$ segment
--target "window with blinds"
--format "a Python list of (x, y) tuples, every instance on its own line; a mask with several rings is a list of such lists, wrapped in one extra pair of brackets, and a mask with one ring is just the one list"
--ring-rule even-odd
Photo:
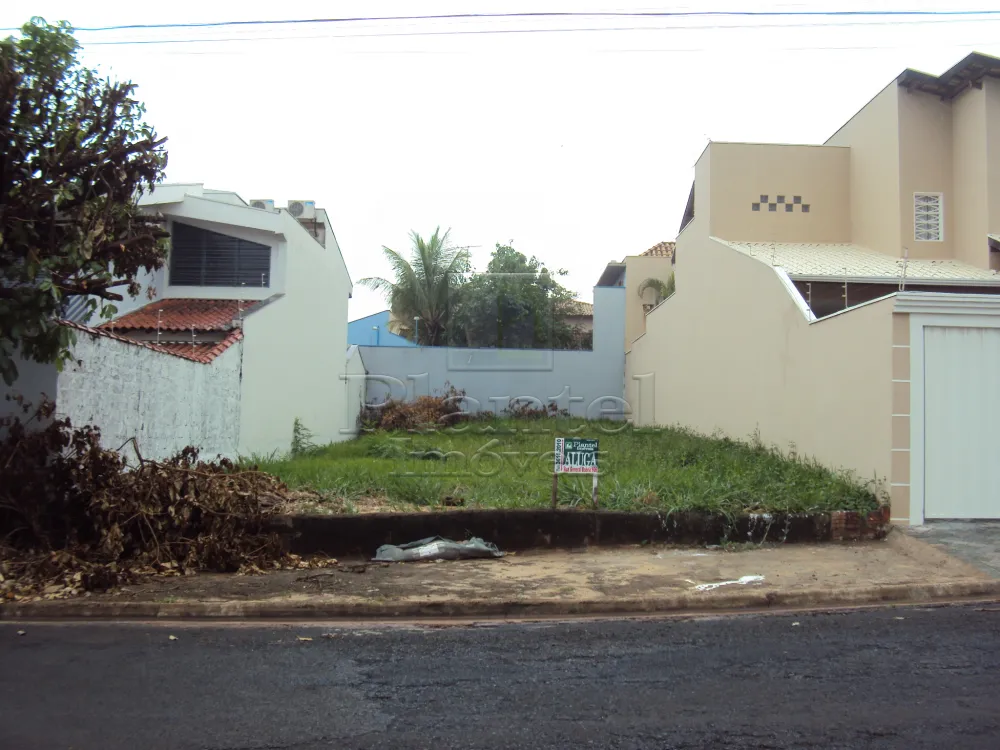
[(269, 286), (271, 250), (269, 246), (180, 223), (174, 222), (171, 229), (170, 284), (180, 286)]
[(943, 195), (939, 193), (914, 193), (914, 236), (916, 241), (943, 241)]

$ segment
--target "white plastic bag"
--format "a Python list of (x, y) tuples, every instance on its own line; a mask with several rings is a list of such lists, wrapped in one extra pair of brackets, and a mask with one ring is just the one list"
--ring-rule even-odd
[(429, 560), (450, 560), (480, 558), (499, 558), (505, 554), (494, 545), (479, 538), (473, 538), (463, 542), (456, 542), (439, 537), (432, 537), (401, 545), (382, 545), (376, 552), (375, 561), (401, 562)]

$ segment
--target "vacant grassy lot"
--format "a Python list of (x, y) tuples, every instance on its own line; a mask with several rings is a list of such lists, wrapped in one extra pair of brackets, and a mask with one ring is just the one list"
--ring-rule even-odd
[[(542, 507), (550, 503), (553, 440), (558, 436), (597, 437), (600, 441), (599, 506), (619, 510), (669, 510), (702, 509), (729, 513), (790, 511), (798, 512), (840, 509), (871, 510), (878, 506), (873, 482), (835, 473), (809, 462), (784, 456), (760, 445), (704, 437), (673, 429), (640, 430), (612, 422), (587, 422), (569, 419), (536, 420), (479, 422), (427, 433), (374, 433), (282, 460), (259, 461), (261, 469), (277, 475), (292, 487), (313, 490), (320, 494), (310, 509), (343, 512), (378, 509), (397, 510), (454, 505), (497, 508)], [(591, 503), (591, 477), (563, 476), (559, 479), (559, 501), (564, 507)]]

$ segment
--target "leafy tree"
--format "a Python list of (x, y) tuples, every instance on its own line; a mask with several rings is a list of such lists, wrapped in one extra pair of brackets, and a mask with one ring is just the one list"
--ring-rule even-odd
[(0, 374), (9, 385), (17, 376), (13, 352), (39, 362), (63, 363), (73, 342), (73, 331), (57, 322), (72, 296), (86, 297), (86, 320), (96, 311), (108, 319), (116, 312), (112, 302), (122, 300), (121, 287), (134, 297), (140, 291), (136, 278), (140, 271), (157, 269), (164, 263), (166, 234), (154, 218), (143, 214), (136, 204), (140, 194), (162, 179), (166, 161), (164, 143), (143, 120), (144, 106), (133, 97), (134, 84), (111, 81), (84, 67), (78, 59), (79, 47), (67, 22), (51, 25), (36, 17), (22, 28), (20, 37), (0, 40)]
[(529, 258), (512, 247), (498, 243), (484, 274), (476, 275), (460, 290), (456, 329), (450, 343), (476, 347), (517, 348), (575, 348), (582, 345), (582, 338), (565, 321), (573, 295), (555, 279), (566, 274), (563, 269), (552, 273), (534, 257)]
[[(449, 242), (449, 230), (442, 234), (439, 226), (427, 241), (414, 231), (410, 233), (412, 245), (410, 258), (406, 259), (398, 252), (383, 246), (383, 254), (392, 267), (395, 279), (391, 281), (380, 277), (362, 278), (359, 283), (385, 294), (389, 301), (392, 320), (389, 329), (414, 341), (414, 335), (420, 335), (417, 343), (434, 346), (446, 344), (451, 315), (458, 288), (463, 284), (463, 276), (470, 268), (468, 249), (453, 248)], [(414, 317), (419, 317), (418, 332), (414, 331)]]

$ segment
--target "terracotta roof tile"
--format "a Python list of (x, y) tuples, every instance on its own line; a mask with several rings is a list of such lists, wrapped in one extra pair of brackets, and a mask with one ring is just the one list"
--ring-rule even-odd
[(165, 299), (153, 302), (112, 321), (103, 324), (98, 328), (118, 331), (139, 329), (171, 331), (186, 331), (192, 328), (202, 331), (221, 331), (230, 330), (233, 326), (233, 321), (240, 317), (241, 304), (243, 316), (247, 314), (260, 302), (248, 300), (200, 299)]
[(156, 344), (152, 346), (166, 353), (205, 364), (209, 363), (243, 337), (242, 330), (234, 330), (221, 340), (213, 342), (202, 342), (194, 344), (181, 342), (175, 342)]
[(107, 328), (94, 328), (67, 320), (61, 320), (60, 324), (81, 332), (114, 340), (165, 354), (179, 357), (203, 364), (208, 364), (243, 337), (242, 330), (236, 329), (232, 331), (221, 341), (201, 343), (193, 345), (186, 343), (176, 343), (158, 344), (151, 342), (141, 341), (118, 334)]
[(579, 300), (571, 300), (564, 305), (564, 314), (572, 316), (593, 316), (593, 304)]
[(654, 257), (673, 257), (675, 250), (675, 242), (668, 242), (664, 241), (657, 244), (642, 253), (641, 256)]

